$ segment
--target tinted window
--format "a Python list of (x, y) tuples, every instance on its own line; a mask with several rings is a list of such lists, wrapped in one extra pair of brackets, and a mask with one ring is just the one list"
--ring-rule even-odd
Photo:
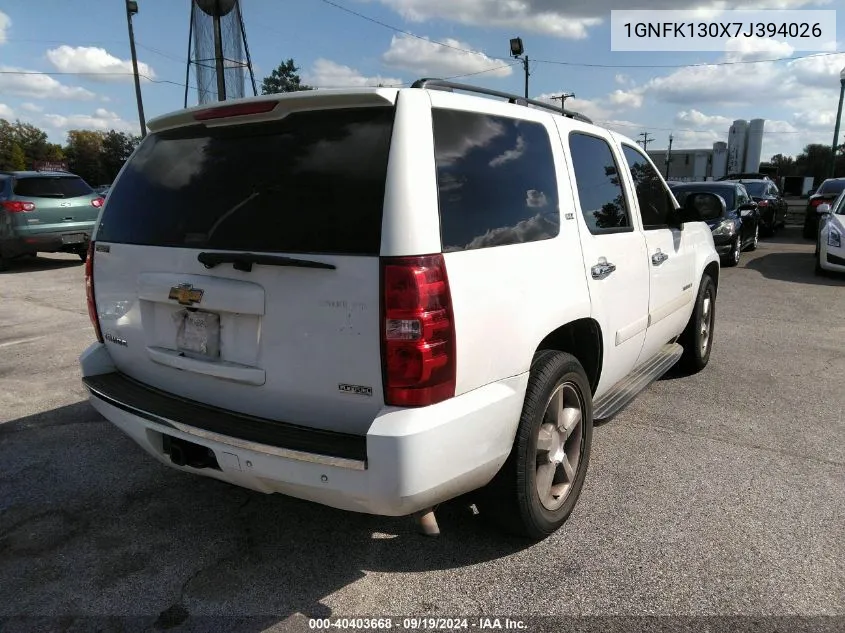
[(823, 194), (827, 194), (838, 193), (842, 192), (845, 187), (845, 180), (828, 180), (824, 181), (816, 193)]
[[(744, 186), (738, 186), (735, 192), (736, 198), (736, 206), (738, 207), (741, 205), (746, 204), (751, 202), (751, 197), (747, 190)], [(726, 208), (732, 208), (733, 206), (732, 204)]]
[(433, 115), (435, 153), (441, 222), (441, 237), (444, 251), (468, 250), (548, 239), (557, 235), (560, 227), (556, 175), (548, 132), (542, 124), (515, 119), (435, 108)]
[[(699, 193), (712, 193), (720, 196), (726, 200), (726, 209), (733, 209), (735, 201), (735, 188), (731, 187), (716, 187), (710, 188), (677, 186), (672, 188), (673, 193), (681, 206), (685, 204), (687, 197)], [(721, 217), (721, 208), (714, 206), (706, 206), (702, 205), (699, 210), (702, 215), (702, 220), (709, 220)]]
[(54, 177), (37, 176), (16, 179), (13, 188), (14, 195), (25, 197), (70, 198), (90, 195), (94, 193), (90, 186), (79, 177), (64, 177), (60, 176)]
[(628, 231), (633, 229), (623, 189), (621, 185), (618, 167), (608, 143), (601, 138), (581, 133), (572, 133), (569, 137), (569, 144), (582, 213), (589, 229), (593, 233)]
[(301, 112), (272, 123), (206, 128), (200, 125), (147, 136), (109, 194), (109, 199), (98, 233), (98, 240), (164, 246), (277, 252), (379, 254), (385, 181), (393, 117), (393, 108), (359, 108), (343, 110)]
[(744, 183), (745, 188), (751, 196), (761, 197), (767, 193), (769, 189), (768, 183), (756, 182), (751, 182), (749, 183)]
[(643, 154), (630, 146), (623, 145), (623, 153), (631, 173), (636, 190), (642, 222), (645, 229), (663, 227), (668, 225), (670, 214), (674, 212), (674, 203), (671, 199), (657, 171)]

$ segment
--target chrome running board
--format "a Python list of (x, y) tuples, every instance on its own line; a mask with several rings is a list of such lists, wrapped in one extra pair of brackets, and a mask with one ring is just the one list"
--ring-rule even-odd
[(593, 420), (605, 420), (618, 412), (651, 384), (663, 375), (679, 361), (683, 352), (682, 346), (676, 343), (667, 343), (655, 356), (636, 368), (601, 397), (594, 401), (593, 408)]

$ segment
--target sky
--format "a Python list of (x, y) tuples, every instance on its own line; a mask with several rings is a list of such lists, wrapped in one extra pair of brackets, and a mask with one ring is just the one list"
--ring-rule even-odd
[[(241, 0), (248, 44), (258, 85), (282, 60), (293, 57), (306, 84), (322, 87), (407, 84), (421, 77), (461, 77), (460, 81), (521, 94), (525, 86), (522, 64), (509, 58), (509, 38), (521, 36), (530, 62), (530, 96), (544, 99), (563, 92), (576, 94), (565, 105), (633, 139), (645, 131), (653, 140), (647, 149), (665, 148), (672, 133), (674, 149), (710, 148), (715, 141), (726, 141), (732, 120), (766, 118), (763, 160), (777, 153), (795, 155), (808, 143), (831, 144), (840, 86), (839, 73), (845, 65), (845, 29), (845, 0), (640, 0), (634, 5), (617, 0)], [(63, 143), (70, 128), (139, 132), (124, 0), (0, 0), (0, 118), (30, 122), (47, 131), (52, 142)], [(735, 45), (722, 52), (611, 52), (610, 10), (633, 7), (640, 9), (723, 9), (744, 8), (793, 9), (837, 9), (837, 45), (820, 51), (796, 51), (784, 42), (764, 41)], [(183, 107), (190, 10), (190, 0), (138, 0), (139, 12), (133, 19), (146, 120)], [(194, 71), (189, 76), (189, 106), (198, 103)]]

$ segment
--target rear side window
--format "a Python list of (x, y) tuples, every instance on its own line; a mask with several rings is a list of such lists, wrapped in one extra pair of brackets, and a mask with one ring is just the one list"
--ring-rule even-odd
[(674, 210), (674, 204), (659, 175), (654, 167), (642, 153), (630, 146), (623, 144), (623, 152), (634, 183), (644, 230), (663, 228), (667, 227), (670, 215)]
[(148, 135), (109, 193), (109, 200), (96, 237), (100, 241), (175, 247), (245, 251), (379, 255), (385, 183), (394, 112), (393, 108), (372, 107), (294, 113), (276, 122), (211, 128), (198, 126)]
[(79, 177), (60, 177), (32, 176), (14, 180), (13, 193), (17, 196), (35, 198), (55, 198), (59, 199), (86, 196), (94, 193), (92, 188)]
[(468, 250), (544, 240), (557, 236), (560, 228), (557, 179), (550, 141), (546, 128), (540, 123), (491, 115), (434, 108), (433, 119), (442, 244), (444, 252)]
[(621, 182), (619, 169), (609, 145), (604, 139), (584, 133), (571, 133), (569, 139), (569, 144), (582, 213), (591, 234), (632, 231), (633, 227)]

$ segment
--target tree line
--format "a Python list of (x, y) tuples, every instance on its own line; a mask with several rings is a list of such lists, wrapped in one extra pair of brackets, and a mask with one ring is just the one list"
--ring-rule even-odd
[[(831, 146), (823, 144), (808, 144), (801, 153), (794, 157), (781, 154), (777, 154), (770, 159), (768, 165), (777, 169), (778, 176), (783, 177), (797, 176), (802, 177), (813, 177), (816, 185), (830, 175), (831, 157)], [(834, 177), (845, 177), (845, 145), (840, 145), (837, 149), (834, 170)]]
[(8, 171), (64, 168), (81, 177), (92, 186), (111, 183), (140, 140), (138, 136), (113, 130), (107, 132), (87, 130), (70, 130), (65, 145), (50, 143), (46, 132), (35, 126), (18, 120), (13, 123), (0, 118), (0, 170)]

